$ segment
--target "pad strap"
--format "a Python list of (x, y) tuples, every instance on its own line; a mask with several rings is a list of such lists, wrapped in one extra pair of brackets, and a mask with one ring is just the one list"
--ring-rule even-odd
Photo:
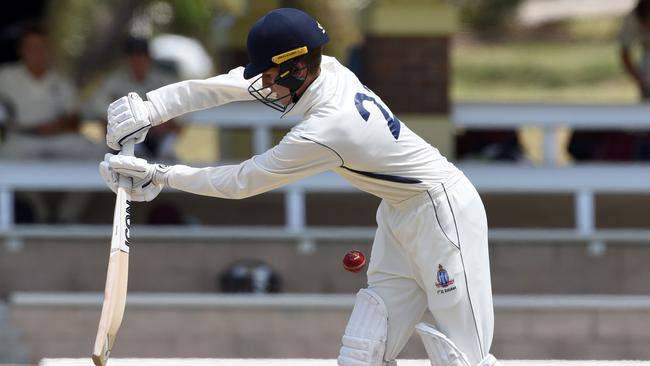
[(489, 354), (479, 363), (479, 365), (477, 366), (500, 366), (500, 364), (496, 358), (493, 355)]
[(419, 323), (416, 327), (416, 331), (420, 336), (430, 360), (432, 366), (471, 366), (467, 358), (449, 338), (429, 324), (423, 323)]

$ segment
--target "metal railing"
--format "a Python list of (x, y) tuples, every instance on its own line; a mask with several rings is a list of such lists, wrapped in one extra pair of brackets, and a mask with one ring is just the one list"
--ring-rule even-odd
[[(316, 294), (287, 293), (277, 294), (231, 294), (183, 293), (130, 293), (127, 300), (128, 307), (165, 308), (173, 307), (208, 308), (264, 309), (352, 309), (355, 301), (355, 294)], [(650, 310), (650, 296), (644, 295), (536, 295), (494, 295), (495, 310), (551, 309), (564, 310), (576, 309), (585, 310)], [(103, 299), (103, 293), (87, 292), (78, 293), (66, 292), (14, 292), (9, 295), (9, 305), (14, 306), (27, 307), (31, 306), (64, 307), (100, 307)]]
[[(650, 193), (650, 166), (641, 164), (587, 164), (562, 167), (552, 164), (539, 166), (508, 164), (457, 164), (481, 192), (510, 193), (569, 193), (574, 195), (575, 227), (564, 229), (500, 229), (491, 231), (492, 238), (508, 241), (527, 239), (535, 240), (586, 241), (598, 248), (605, 241), (616, 240), (636, 242), (650, 241), (648, 230), (598, 230), (595, 225), (595, 193)], [(533, 125), (540, 126), (550, 134), (558, 127), (606, 129), (612, 128), (650, 129), (650, 105), (550, 105), (526, 104), (458, 104), (453, 107), (451, 118), (456, 125), (463, 128), (514, 128)], [(107, 189), (98, 174), (96, 163), (0, 161), (0, 235), (8, 237), (38, 235), (42, 233), (57, 234), (54, 228), (21, 229), (14, 225), (13, 196), (16, 190), (98, 191)], [(183, 120), (187, 123), (252, 129), (253, 135), (253, 152), (260, 153), (272, 146), (272, 128), (287, 128), (296, 124), (296, 119), (284, 118), (258, 103), (233, 103), (220, 108), (192, 113)], [(356, 189), (333, 173), (328, 172), (304, 179), (279, 189), (285, 196), (285, 226), (281, 228), (259, 228), (263, 235), (283, 235), (303, 241), (317, 239), (327, 230), (308, 228), (305, 221), (306, 209), (305, 194), (313, 192), (350, 192)], [(215, 236), (217, 231), (235, 236), (252, 234), (256, 231), (224, 228), (214, 229), (193, 227), (193, 231), (205, 236)], [(545, 144), (546, 162), (554, 162), (555, 139), (548, 138)], [(366, 237), (373, 235), (370, 228), (348, 229), (347, 234)], [(88, 228), (84, 233), (90, 235), (96, 229)]]
[(568, 127), (574, 130), (650, 130), (650, 104), (553, 104), (531, 103), (459, 103), (452, 106), (451, 119), (456, 127), (470, 129), (515, 129), (523, 127), (540, 127), (543, 132), (543, 162), (548, 165), (555, 165), (558, 161), (557, 153), (559, 150), (556, 137), (558, 129)]
[[(492, 230), (493, 238), (506, 241), (528, 238), (535, 240), (573, 241), (580, 240), (599, 245), (603, 242), (612, 240), (631, 241), (650, 241), (649, 230), (597, 230), (595, 223), (595, 193), (650, 193), (650, 167), (643, 165), (625, 165), (607, 164), (581, 165), (569, 167), (468, 164), (458, 164), (460, 168), (482, 193), (568, 193), (574, 195), (575, 227), (564, 229), (508, 229)], [(31, 162), (1, 162), (0, 170), (0, 235), (29, 237), (43, 233), (50, 236), (57, 235), (57, 230), (38, 228), (17, 228), (13, 220), (13, 196), (15, 190), (54, 190), (69, 191), (88, 190), (101, 191), (107, 189), (98, 174), (96, 163)], [(368, 237), (372, 235), (372, 229), (340, 229), (333, 232), (326, 229), (309, 229), (305, 222), (306, 203), (305, 198), (306, 193), (319, 192), (355, 192), (355, 188), (333, 173), (323, 173), (278, 189), (285, 194), (285, 226), (280, 228), (260, 228), (260, 237), (282, 237), (288, 239), (311, 240), (346, 235), (354, 237)], [(236, 228), (192, 228), (201, 237), (238, 236), (254, 236), (255, 230)], [(173, 236), (173, 230), (166, 232), (158, 228), (149, 232), (145, 229), (137, 229), (141, 235), (150, 236), (162, 235), (166, 237)], [(90, 226), (79, 235), (106, 235), (94, 226)], [(73, 235), (71, 230), (63, 230), (63, 235)], [(75, 231), (81, 230), (78, 225)]]

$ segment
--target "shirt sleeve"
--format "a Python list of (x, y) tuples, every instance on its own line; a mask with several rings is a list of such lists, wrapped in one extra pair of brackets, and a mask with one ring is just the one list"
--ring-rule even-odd
[(78, 92), (76, 88), (72, 82), (59, 74), (58, 78), (58, 82), (59, 86), (58, 91), (58, 95), (53, 96), (57, 98), (64, 113), (67, 114), (71, 114), (78, 113), (80, 108), (80, 102), (78, 96)]
[(191, 80), (183, 81), (162, 87), (147, 93), (147, 99), (152, 102), (163, 122), (190, 112), (220, 106), (231, 102), (249, 100), (254, 98), (248, 93), (248, 88), (251, 82), (243, 78), (243, 67), (238, 67), (227, 73), (203, 80)]
[(302, 178), (320, 173), (342, 165), (341, 159), (337, 153), (322, 145), (302, 137), (298, 131), (291, 130), (278, 145), (262, 154), (245, 161), (238, 165), (203, 168), (196, 168), (180, 165), (175, 165), (170, 169), (168, 183), (173, 188), (197, 194), (222, 198), (239, 199), (248, 197), (272, 190)]

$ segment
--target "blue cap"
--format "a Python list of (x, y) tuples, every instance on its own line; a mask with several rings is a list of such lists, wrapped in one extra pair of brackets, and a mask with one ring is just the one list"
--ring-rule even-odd
[(298, 56), (305, 54), (315, 48), (323, 45), (329, 41), (329, 37), (322, 26), (313, 18), (301, 10), (290, 8), (281, 8), (272, 11), (260, 18), (253, 26), (248, 35), (247, 46), (250, 63), (244, 69), (244, 78), (249, 79), (274, 66)]

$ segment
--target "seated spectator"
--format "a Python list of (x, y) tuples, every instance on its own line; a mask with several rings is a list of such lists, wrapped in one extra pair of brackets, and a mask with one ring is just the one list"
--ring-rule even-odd
[[(79, 105), (76, 89), (72, 82), (53, 68), (51, 64), (47, 33), (37, 26), (30, 26), (25, 28), (18, 43), (18, 53), (20, 60), (16, 63), (5, 65), (0, 69), (0, 99), (12, 113), (4, 126), (3, 141), (0, 147), (0, 159), (86, 159), (98, 161), (108, 149), (102, 145), (94, 144), (80, 133)], [(87, 193), (64, 194), (55, 215), (48, 211), (42, 195), (32, 194), (25, 199), (31, 200), (38, 222), (73, 222), (78, 220), (87, 201)]]
[(636, 152), (637, 137), (635, 133), (620, 131), (604, 131), (578, 130), (573, 132), (569, 141), (568, 151), (575, 161), (625, 161), (636, 160), (638, 156)]
[(507, 161), (516, 162), (523, 159), (523, 152), (519, 140), (517, 132), (512, 130), (469, 130), (456, 137), (456, 158), (462, 160), (468, 159), (475, 160), (500, 161)]
[[(148, 40), (143, 38), (129, 37), (124, 44), (125, 65), (109, 75), (93, 97), (91, 102), (93, 117), (105, 121), (108, 104), (132, 91), (144, 96), (148, 92), (177, 81), (176, 77), (155, 64), (150, 56)], [(135, 155), (149, 160), (164, 161), (176, 161), (175, 147), (180, 127), (177, 123), (171, 122), (150, 129), (144, 142), (136, 145)]]
[(30, 25), (24, 32), (19, 43), (20, 62), (3, 66), (0, 70), (0, 100), (4, 101), (12, 111), (12, 118), (6, 125), (6, 138), (0, 149), (0, 157), (5, 158), (33, 159), (82, 158), (94, 160), (100, 159), (106, 149), (93, 143), (80, 134), (79, 103), (76, 89), (72, 82), (51, 67), (47, 34), (44, 30)]

